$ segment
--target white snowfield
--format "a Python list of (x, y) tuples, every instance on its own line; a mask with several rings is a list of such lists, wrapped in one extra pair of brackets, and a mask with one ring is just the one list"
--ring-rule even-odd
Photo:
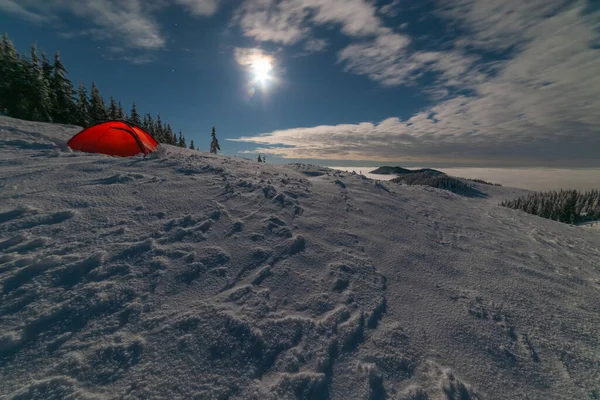
[(479, 185), (480, 196), (464, 197), (440, 190), (378, 182), (347, 173), (306, 165), (274, 165), (166, 146), (146, 157), (119, 158), (66, 151), (64, 144), (79, 128), (0, 118), (0, 399), (375, 399), (419, 400), (458, 399), (600, 399), (600, 230), (569, 226), (498, 206), (498, 201), (524, 193), (515, 189)]

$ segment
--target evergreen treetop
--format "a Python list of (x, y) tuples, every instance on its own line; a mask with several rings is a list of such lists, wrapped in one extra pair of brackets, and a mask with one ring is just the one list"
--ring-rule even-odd
[(125, 120), (126, 118), (121, 102), (119, 100), (117, 108), (117, 119), (120, 120)]
[(57, 51), (55, 55), (50, 86), (54, 96), (53, 96), (52, 119), (55, 122), (69, 124), (74, 123), (75, 109), (74, 95), (75, 93), (72, 83), (67, 77), (67, 71), (60, 59), (60, 55)]
[(90, 122), (90, 105), (87, 96), (86, 90), (83, 82), (81, 82), (78, 89), (78, 96), (76, 108), (76, 113), (77, 117), (76, 124), (81, 126), (85, 128), (91, 125)]
[(103, 99), (100, 94), (99, 90), (94, 82), (92, 82), (90, 97), (90, 118), (92, 125), (107, 121), (108, 119), (108, 113)]
[(110, 98), (110, 102), (108, 110), (108, 115), (111, 120), (118, 120), (118, 109), (115, 101), (113, 97), (111, 96)]
[(221, 150), (220, 147), (218, 140), (216, 136), (216, 130), (214, 125), (212, 128), (212, 134), (211, 132), (212, 140), (210, 146), (210, 153), (217, 154), (217, 150)]
[(142, 122), (139, 114), (138, 114), (135, 102), (132, 105), (132, 107), (128, 121), (129, 122), (132, 124), (139, 126), (141, 126)]

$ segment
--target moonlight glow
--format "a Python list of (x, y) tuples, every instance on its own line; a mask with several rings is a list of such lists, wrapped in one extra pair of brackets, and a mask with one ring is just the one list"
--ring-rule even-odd
[(267, 58), (257, 58), (251, 65), (251, 70), (253, 77), (256, 82), (265, 85), (271, 78), (271, 72), (273, 68), (271, 61)]

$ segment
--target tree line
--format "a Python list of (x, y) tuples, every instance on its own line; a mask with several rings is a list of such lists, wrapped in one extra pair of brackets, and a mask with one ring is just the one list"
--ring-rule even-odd
[[(159, 114), (155, 117), (147, 113), (140, 115), (134, 102), (129, 113), (124, 112), (121, 102), (111, 97), (107, 106), (96, 84), (92, 82), (89, 96), (83, 83), (75, 90), (57, 51), (52, 63), (42, 51), (40, 58), (35, 43), (31, 48), (30, 57), (19, 55), (14, 45), (5, 32), (0, 42), (0, 112), (11, 117), (28, 120), (77, 125), (85, 128), (109, 120), (123, 120), (141, 127), (155, 138), (158, 142), (187, 148), (186, 140), (181, 130), (176, 135), (168, 123), (163, 122)], [(189, 149), (197, 149), (191, 139)], [(216, 140), (213, 127), (213, 141)], [(218, 142), (214, 149), (219, 149)]]
[(574, 224), (591, 221), (600, 220), (600, 190), (593, 190), (585, 192), (580, 192), (576, 190), (561, 190), (559, 191), (553, 191), (536, 193), (511, 200), (506, 200), (499, 204), (505, 207), (521, 210), (531, 214), (561, 222), (570, 224)]
[(433, 187), (453, 192), (468, 191), (473, 189), (473, 185), (466, 183), (461, 180), (444, 174), (425, 172), (419, 172), (417, 173), (408, 174), (397, 177), (391, 180), (390, 182), (401, 183), (408, 185), (420, 185)]

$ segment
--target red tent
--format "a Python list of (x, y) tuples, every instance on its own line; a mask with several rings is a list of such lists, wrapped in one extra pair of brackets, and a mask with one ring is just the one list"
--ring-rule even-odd
[(122, 157), (133, 156), (140, 153), (148, 154), (156, 150), (159, 143), (150, 135), (138, 126), (122, 121), (108, 121), (85, 129), (71, 138), (67, 144), (73, 150), (94, 153), (99, 153)]

